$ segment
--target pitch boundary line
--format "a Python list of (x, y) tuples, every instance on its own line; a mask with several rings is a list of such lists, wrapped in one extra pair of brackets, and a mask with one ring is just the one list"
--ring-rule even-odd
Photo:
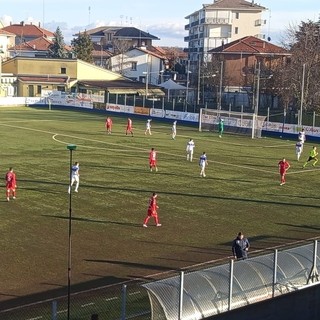
[[(39, 132), (52, 135), (52, 139), (55, 140), (54, 137), (58, 135), (63, 136), (68, 138), (72, 138), (105, 144), (118, 146), (118, 144), (99, 140), (82, 137), (71, 135), (57, 133), (38, 129), (12, 125), (8, 124), (0, 123), (0, 125), (8, 127), (37, 132)], [(221, 162), (213, 160), (208, 160), (209, 163), (215, 163), (223, 165), (229, 165), (229, 166), (241, 168), (256, 171), (275, 174), (275, 172), (273, 171), (266, 170), (253, 167), (244, 166), (240, 165)], [(126, 145), (125, 148), (128, 148), (134, 150), (141, 150), (141, 152), (146, 152), (149, 150), (148, 149), (132, 146)], [(162, 152), (158, 152), (160, 153), (172, 156), (177, 156), (181, 157), (181, 158), (185, 156)], [(100, 150), (104, 148), (83, 146), (84, 147), (90, 149), (95, 149)], [(299, 173), (306, 172), (311, 172), (315, 170), (307, 170), (305, 171), (299, 171)], [(68, 144), (61, 141), (56, 141), (60, 143)], [(179, 135), (182, 137), (186, 137), (188, 136)], [(294, 173), (288, 172), (288, 174), (292, 174)], [(205, 139), (200, 139), (205, 141), (207, 140)], [(220, 143), (220, 140), (216, 140), (219, 141)], [(126, 151), (128, 150), (123, 150)]]

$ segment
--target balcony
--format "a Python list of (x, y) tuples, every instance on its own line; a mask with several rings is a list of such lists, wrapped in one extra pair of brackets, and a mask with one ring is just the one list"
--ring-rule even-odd
[(199, 25), (199, 20), (198, 20), (196, 21), (195, 21), (191, 23), (191, 27), (193, 27)]
[(204, 24), (213, 24), (220, 25), (231, 24), (230, 20), (228, 19), (230, 18), (205, 18)]
[(266, 24), (266, 20), (258, 19), (259, 20), (255, 20), (255, 26), (261, 26)]
[(185, 30), (189, 30), (190, 28), (190, 24), (186, 24), (188, 25), (185, 25)]

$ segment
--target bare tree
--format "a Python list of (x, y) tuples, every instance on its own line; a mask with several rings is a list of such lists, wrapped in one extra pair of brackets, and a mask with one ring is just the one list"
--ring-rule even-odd
[(125, 71), (124, 70), (127, 66), (127, 58), (126, 53), (132, 48), (133, 44), (133, 42), (129, 40), (119, 39), (114, 39), (113, 42), (114, 54), (115, 52), (118, 66), (118, 72), (123, 75), (124, 75)]
[(276, 68), (275, 73), (278, 79), (277, 87), (282, 100), (288, 104), (292, 103), (297, 106), (302, 105), (304, 110), (311, 111), (320, 111), (320, 91), (319, 87), (320, 67), (320, 22), (313, 22), (309, 20), (306, 22), (302, 22), (299, 26), (295, 27), (291, 25), (287, 30), (286, 35), (282, 42), (289, 50), (292, 55), (290, 59), (280, 67)]

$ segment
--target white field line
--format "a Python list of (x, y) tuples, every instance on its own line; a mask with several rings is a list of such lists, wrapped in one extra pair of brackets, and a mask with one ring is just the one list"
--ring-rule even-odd
[[(109, 142), (93, 139), (76, 136), (64, 134), (54, 133), (54, 132), (37, 129), (25, 127), (6, 124), (1, 123), (0, 125), (14, 128), (24, 130), (39, 132), (52, 135), (52, 139), (57, 142), (65, 144), (70, 144), (62, 141), (55, 138), (58, 136), (62, 136), (64, 137), (77, 139), (91, 142), (95, 142), (107, 145), (119, 146), (117, 144)], [(213, 160), (208, 160), (209, 163), (215, 163), (223, 165), (227, 165), (232, 167), (246, 169), (253, 171), (257, 171), (267, 173), (274, 174), (278, 174), (277, 170), (271, 171), (254, 167), (240, 165), (221, 162)], [(148, 149), (125, 145), (121, 150), (117, 149), (115, 150), (122, 152), (128, 152), (127, 148), (134, 150), (139, 150), (142, 152), (148, 152)], [(162, 152), (157, 152), (160, 154), (164, 154), (176, 157), (185, 157), (185, 155), (178, 155), (170, 153)], [(85, 146), (81, 146), (88, 149), (92, 149), (103, 150), (104, 148), (100, 147)], [(304, 172), (309, 172), (312, 170), (307, 170)], [(113, 150), (105, 148), (106, 150)], [(243, 145), (242, 143), (237, 145)], [(290, 174), (290, 172), (287, 173)], [(216, 140), (219, 141), (221, 140)]]
[(81, 305), (82, 309), (83, 308), (94, 305), (96, 304), (94, 302), (91, 302)]
[[(112, 297), (110, 298), (106, 298), (105, 301), (110, 301), (117, 300), (120, 298), (116, 297)], [(131, 282), (130, 280), (129, 282)], [(90, 293), (90, 290), (89, 291)]]

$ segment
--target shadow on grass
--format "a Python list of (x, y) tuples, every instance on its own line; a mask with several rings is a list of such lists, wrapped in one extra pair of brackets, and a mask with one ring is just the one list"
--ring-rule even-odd
[[(88, 222), (93, 223), (112, 224), (128, 226), (137, 227), (141, 228), (142, 224), (133, 223), (127, 222), (114, 221), (104, 220), (100, 220), (82, 217), (78, 217), (72, 216), (71, 220), (73, 221)], [(69, 220), (69, 216), (51, 215), (46, 215), (44, 214), (40, 216), (57, 219)]]
[[(287, 206), (302, 207), (319, 209), (320, 205), (312, 204), (303, 204), (291, 201), (290, 201), (292, 197), (286, 197), (289, 202), (274, 201), (270, 200), (266, 200), (247, 198), (243, 198), (229, 197), (219, 196), (204, 194), (189, 193), (169, 192), (164, 191), (156, 190), (158, 194), (164, 195), (168, 195), (173, 196), (171, 195), (186, 197), (190, 197), (212, 199), (228, 201), (244, 202), (250, 203), (265, 204), (280, 205)], [(141, 193), (145, 193), (150, 194), (150, 190), (143, 189), (129, 188), (118, 188), (106, 186), (88, 185), (83, 186), (85, 187), (95, 189), (105, 189), (111, 191), (121, 191)], [(198, 178), (202, 181), (207, 180), (207, 178)], [(159, 172), (155, 174), (159, 175)], [(217, 180), (213, 178), (212, 180)]]
[[(15, 318), (14, 313), (13, 315), (14, 310), (10, 310), (11, 319), (21, 319), (21, 313), (19, 309), (23, 308), (30, 304), (36, 304), (39, 302), (45, 302), (50, 304), (50, 302), (44, 300), (57, 299), (66, 299), (67, 293), (67, 285), (56, 284), (50, 283), (42, 283), (43, 285), (48, 286), (58, 286), (59, 288), (33, 294), (22, 296), (13, 296), (6, 293), (4, 291), (0, 292), (0, 297), (13, 297), (13, 299), (9, 299), (0, 303), (0, 319), (2, 319), (1, 313), (7, 310), (11, 309), (16, 308), (18, 313), (20, 312), (20, 317)], [(119, 278), (111, 276), (109, 277), (100, 277), (97, 279), (73, 285), (71, 285), (71, 299), (73, 294), (89, 290), (93, 290), (93, 288), (99, 288), (101, 287), (115, 285), (115, 289), (117, 284), (131, 280), (133, 279), (128, 278)]]
[(156, 265), (144, 264), (131, 262), (125, 261), (110, 260), (92, 259), (84, 259), (84, 261), (89, 262), (96, 263), (100, 263), (111, 264), (120, 265), (133, 268), (138, 268), (155, 270), (162, 271), (171, 271), (175, 270), (172, 268)]
[(314, 231), (314, 230), (318, 231), (319, 230), (320, 232), (320, 227), (303, 224), (304, 225), (296, 224), (280, 223), (275, 223), (278, 225), (288, 226), (292, 227), (312, 230)]

